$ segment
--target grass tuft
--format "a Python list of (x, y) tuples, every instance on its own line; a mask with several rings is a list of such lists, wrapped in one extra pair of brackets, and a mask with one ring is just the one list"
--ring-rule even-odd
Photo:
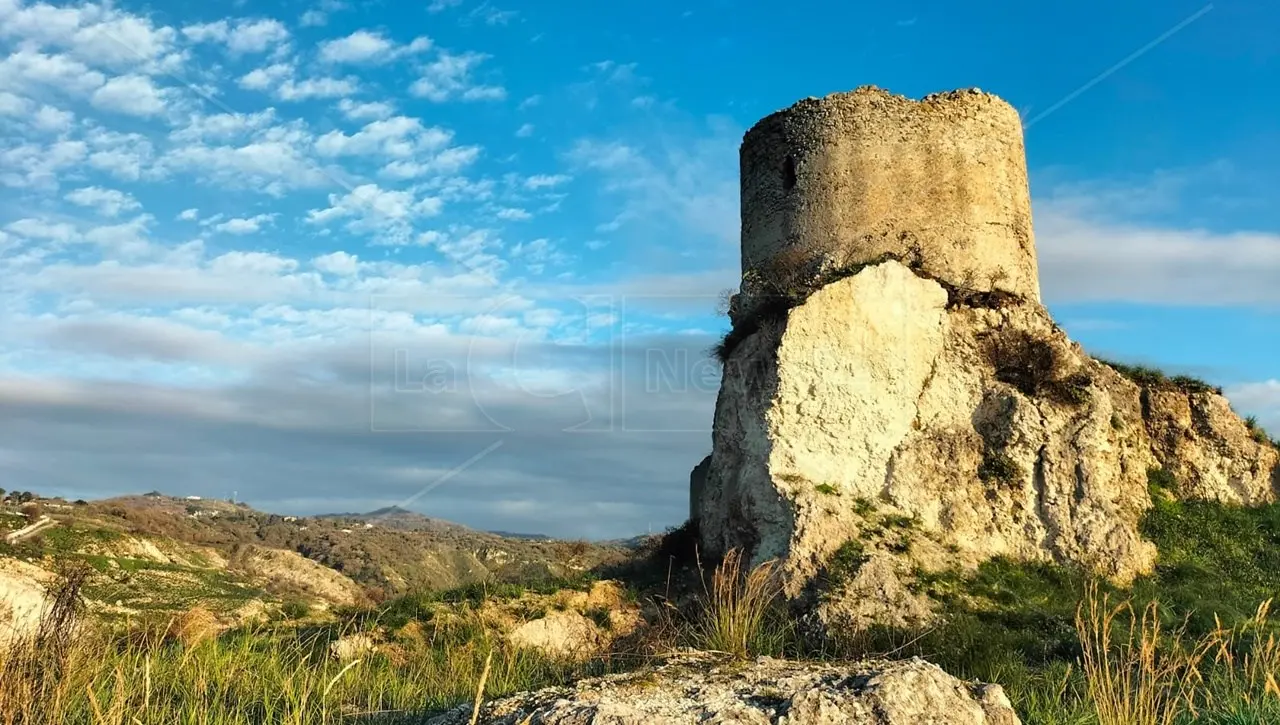
[(1149, 602), (1138, 615), (1129, 600), (1113, 606), (1107, 594), (1099, 595), (1096, 585), (1090, 585), (1076, 610), (1075, 624), (1081, 643), (1081, 664), (1099, 725), (1172, 725), (1182, 712), (1194, 711), (1199, 692), (1200, 664), (1217, 645), (1216, 634), (1195, 641), (1189, 639), (1183, 627), (1166, 634), (1156, 601)]
[(747, 571), (740, 551), (735, 549), (727, 553), (713, 572), (709, 586), (705, 581), (699, 616), (694, 621), (694, 639), (700, 648), (744, 658), (762, 654), (776, 654), (785, 647), (788, 637), (787, 628), (779, 626), (783, 619), (779, 617), (775, 606), (782, 592), (775, 561), (769, 561)]

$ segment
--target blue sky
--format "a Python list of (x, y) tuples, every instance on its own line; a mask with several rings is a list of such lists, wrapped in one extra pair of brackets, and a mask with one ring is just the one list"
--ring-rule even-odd
[(1044, 298), (1071, 335), (1098, 354), (1204, 376), (1226, 387), (1234, 405), (1280, 431), (1280, 203), (1279, 7), (1261, 1), (1206, 3), (921, 3), (498, 3), (462, 0), (369, 4), (339, 2), (54, 4), (0, 0), (0, 390), (0, 486), (91, 497), (158, 488), (178, 494), (230, 495), (288, 514), (400, 504), (476, 526), (586, 537), (620, 536), (677, 524), (685, 514), (687, 471), (708, 451), (717, 372), (704, 352), (727, 322), (715, 313), (718, 295), (738, 281), (737, 143), (752, 122), (800, 98), (875, 84), (909, 96), (974, 85), (1001, 95), (1024, 115)]

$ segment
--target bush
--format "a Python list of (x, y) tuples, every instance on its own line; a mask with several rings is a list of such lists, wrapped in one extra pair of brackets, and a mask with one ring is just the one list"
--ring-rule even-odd
[(650, 558), (662, 563), (670, 561), (681, 565), (695, 562), (698, 556), (699, 536), (697, 521), (690, 519), (679, 526), (668, 529), (660, 538), (650, 554)]
[(20, 507), (19, 511), (24, 517), (29, 525), (38, 521), (43, 514), (43, 510), (39, 503), (33, 502), (27, 502)]
[(1024, 331), (1015, 331), (1002, 334), (993, 339), (987, 350), (988, 361), (994, 368), (997, 379), (1013, 386), (1026, 395), (1032, 397), (1045, 397), (1065, 404), (1078, 405), (1088, 402), (1088, 390), (1093, 380), (1084, 373), (1065, 373), (1069, 364), (1060, 349), (1049, 341)]

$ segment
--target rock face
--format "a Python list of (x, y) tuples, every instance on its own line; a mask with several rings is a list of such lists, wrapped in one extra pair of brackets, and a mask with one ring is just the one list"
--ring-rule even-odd
[[(923, 660), (866, 663), (852, 666), (835, 666), (761, 658), (748, 666), (717, 666), (706, 658), (691, 655), (651, 671), (579, 681), (571, 688), (555, 688), (518, 695), (481, 706), (478, 722), (496, 724), (578, 725), (585, 723), (609, 723), (613, 725), (690, 725), (701, 723), (827, 725), (1017, 725), (1020, 721), (1000, 687), (962, 682)], [(470, 722), (473, 706), (467, 704), (429, 721), (430, 725), (465, 725)]]
[[(1177, 380), (1138, 385), (1067, 339), (1038, 300), (1019, 133), (1010, 128), (1001, 103), (983, 94), (949, 94), (919, 103), (867, 90), (799, 103), (750, 130), (743, 145), (743, 291), (732, 306), (735, 327), (721, 351), (725, 367), (715, 413), (712, 456), (695, 507), (704, 552), (714, 555), (741, 547), (757, 562), (780, 558), (788, 597), (820, 604), (809, 610), (828, 631), (925, 618), (929, 610), (903, 584), (913, 570), (971, 566), (993, 557), (1078, 563), (1123, 582), (1152, 568), (1156, 551), (1138, 532), (1139, 519), (1150, 504), (1149, 471), (1162, 468), (1172, 474), (1178, 496), (1256, 505), (1276, 499), (1277, 450), (1256, 440), (1217, 392)], [(756, 177), (797, 153), (795, 182), (783, 204)], [(833, 268), (832, 243), (851, 253)]]

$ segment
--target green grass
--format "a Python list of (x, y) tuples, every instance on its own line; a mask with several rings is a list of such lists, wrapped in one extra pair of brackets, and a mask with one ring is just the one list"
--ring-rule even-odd
[(836, 588), (852, 579), (868, 558), (863, 543), (857, 540), (849, 540), (842, 544), (828, 559), (825, 571), (826, 577), (832, 588)]
[[(705, 581), (701, 607), (684, 620), (673, 641), (751, 656), (762, 653), (853, 661), (869, 655), (922, 656), (960, 677), (1001, 683), (1027, 725), (1099, 725), (1085, 674), (1080, 669), (1081, 648), (1076, 606), (1092, 583), (1114, 598), (1129, 598), (1139, 608), (1151, 601), (1167, 632), (1184, 623), (1189, 637), (1206, 637), (1218, 627), (1252, 627), (1243, 643), (1257, 643), (1280, 630), (1268, 621), (1252, 624), (1258, 603), (1280, 595), (1280, 503), (1249, 509), (1205, 502), (1180, 502), (1173, 498), (1178, 482), (1171, 472), (1153, 468), (1147, 477), (1154, 504), (1141, 521), (1142, 532), (1160, 550), (1157, 569), (1122, 589), (1067, 566), (993, 559), (971, 571), (917, 572), (911, 587), (937, 601), (941, 619), (922, 630), (878, 628), (833, 644), (803, 640), (773, 603), (777, 594), (773, 580), (737, 569)], [(88, 693), (93, 692), (101, 710), (120, 707), (141, 723), (353, 723), (352, 714), (389, 710), (394, 722), (421, 722), (426, 714), (470, 699), (490, 651), (494, 673), (485, 688), (488, 697), (570, 681), (574, 678), (632, 667), (642, 660), (627, 653), (574, 665), (507, 648), (500, 633), (477, 613), (487, 602), (519, 600), (529, 594), (588, 588), (593, 580), (585, 577), (571, 581), (541, 580), (525, 584), (493, 583), (399, 597), (375, 609), (341, 611), (337, 620), (229, 632), (214, 640), (189, 647), (173, 641), (143, 649), (116, 636), (97, 640), (66, 678), (65, 711), (43, 721), (91, 725), (133, 721), (97, 717)], [(1280, 722), (1280, 695), (1269, 695), (1241, 678), (1241, 662), (1213, 663), (1203, 665), (1203, 691), (1214, 698), (1196, 717), (1179, 716), (1174, 725)], [(828, 559), (823, 576), (834, 587), (855, 577), (873, 546), (914, 533), (918, 523), (910, 517), (877, 511), (872, 501), (856, 501), (873, 541), (847, 541)], [(328, 656), (328, 644), (355, 630), (375, 633), (383, 642), (381, 650), (347, 669)], [(250, 594), (235, 582), (213, 576), (176, 587), (176, 600), (221, 591), (229, 600)], [(139, 577), (175, 574), (173, 567), (138, 561), (111, 571)], [(585, 614), (602, 627), (608, 627), (609, 611), (598, 607)], [(150, 696), (138, 688), (150, 673)], [(295, 620), (305, 615), (300, 604), (289, 617)]]
[(363, 722), (377, 712), (379, 723), (421, 723), (433, 713), (472, 699), (489, 654), (494, 656), (484, 695), (493, 697), (610, 671), (611, 666), (599, 661), (577, 665), (551, 660), (531, 652), (511, 649), (477, 628), (430, 627), (424, 635), (386, 643), (381, 650), (348, 666), (331, 658), (327, 650), (333, 635), (294, 630), (233, 632), (187, 648), (177, 641), (150, 647), (100, 635), (73, 645), (61, 666), (45, 667), (45, 677), (17, 674), (31, 669), (31, 656), (13, 651), (0, 655), (0, 667), (9, 667), (0, 690), (0, 724), (56, 722), (67, 725), (202, 723), (209, 725), (321, 725)]
[[(959, 676), (1002, 683), (1027, 724), (1096, 723), (1078, 666), (1081, 648), (1073, 617), (1090, 581), (1115, 598), (1131, 598), (1136, 608), (1153, 601), (1166, 630), (1185, 625), (1187, 636), (1206, 637), (1218, 627), (1243, 627), (1252, 621), (1259, 603), (1280, 595), (1280, 503), (1250, 509), (1208, 502), (1178, 502), (1163, 493), (1177, 486), (1169, 472), (1154, 468), (1149, 477), (1156, 503), (1141, 522), (1142, 533), (1160, 550), (1156, 570), (1123, 589), (1096, 580), (1078, 569), (1047, 563), (1020, 563), (997, 558), (970, 572), (917, 573), (913, 588), (940, 603), (940, 622), (920, 632), (880, 628), (849, 639), (828, 656), (850, 658), (883, 653), (923, 656)], [(1239, 677), (1229, 676), (1230, 667), (1206, 665), (1206, 678), (1218, 702), (1195, 723), (1278, 722), (1280, 695), (1265, 699), (1260, 692), (1235, 692)], [(842, 550), (828, 570), (847, 569), (858, 560), (862, 549), (852, 545)], [(1267, 624), (1253, 636), (1280, 635), (1280, 625)], [(1194, 721), (1185, 717), (1177, 722), (1188, 725)]]
[(1191, 376), (1181, 375), (1170, 376), (1158, 369), (1147, 366), (1125, 364), (1099, 358), (1094, 358), (1098, 362), (1108, 366), (1140, 386), (1161, 389), (1174, 389), (1190, 393), (1212, 393), (1222, 395), (1222, 387), (1213, 385), (1205, 381)]

